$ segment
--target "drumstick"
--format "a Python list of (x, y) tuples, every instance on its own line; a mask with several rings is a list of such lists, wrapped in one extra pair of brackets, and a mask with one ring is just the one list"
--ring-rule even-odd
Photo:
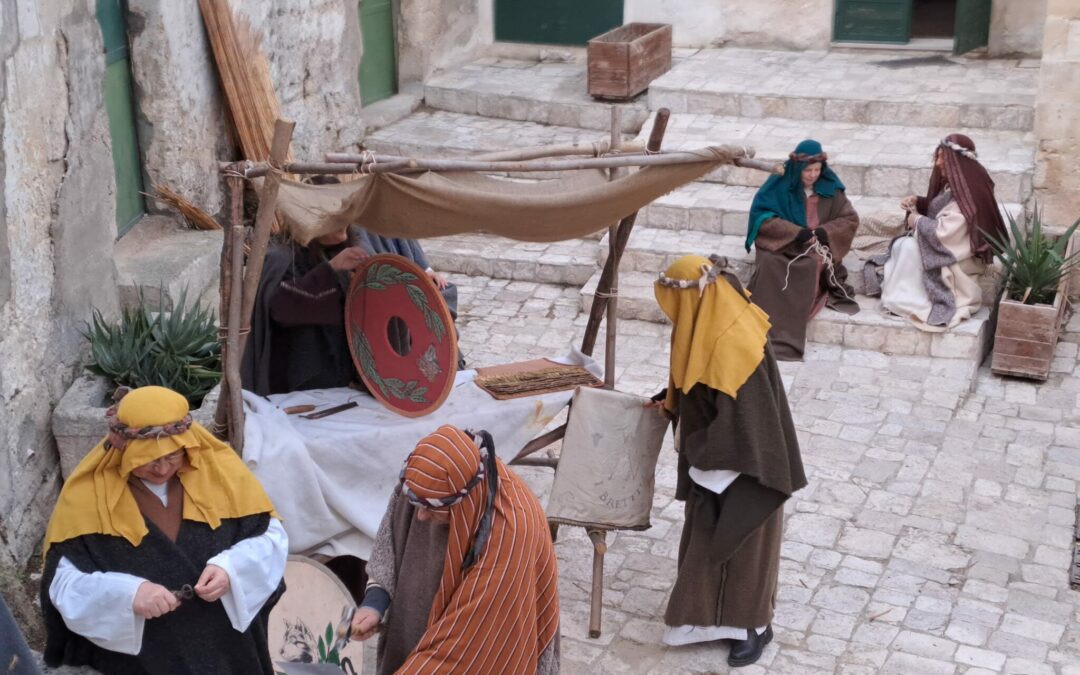
[(289, 415), (312, 412), (317, 406), (309, 404), (300, 405), (290, 406), (283, 409), (285, 414)]

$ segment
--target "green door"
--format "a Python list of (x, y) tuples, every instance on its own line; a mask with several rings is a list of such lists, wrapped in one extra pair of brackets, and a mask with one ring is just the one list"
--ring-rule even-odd
[(836, 0), (834, 24), (834, 40), (840, 42), (862, 42), (907, 43), (910, 38), (912, 10), (912, 0)]
[(494, 14), (495, 30), (495, 39), (499, 41), (572, 45), (585, 45), (588, 40), (623, 24), (623, 0), (495, 0)]
[(363, 53), (360, 68), (360, 85), (362, 105), (368, 105), (391, 96), (397, 93), (396, 49), (395, 42), (392, 0), (362, 0), (359, 11), (361, 27)]
[(110, 131), (116, 184), (116, 214), (119, 236), (123, 234), (133, 226), (145, 212), (140, 156), (136, 131), (129, 54), (125, 22), (126, 4), (125, 0), (97, 0), (96, 15), (102, 31), (105, 53), (106, 67), (104, 85), (104, 96)]
[(989, 37), (992, 0), (957, 0), (955, 27), (954, 53), (962, 54), (977, 48), (987, 46)]

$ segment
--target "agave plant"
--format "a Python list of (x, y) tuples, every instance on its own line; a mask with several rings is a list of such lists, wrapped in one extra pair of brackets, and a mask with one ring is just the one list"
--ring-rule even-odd
[(1046, 235), (1043, 230), (1042, 212), (1036, 204), (1029, 232), (1025, 233), (1011, 213), (1006, 213), (1012, 240), (1001, 240), (991, 235), (987, 235), (994, 248), (994, 254), (1003, 266), (1003, 281), (1008, 299), (1025, 304), (1052, 304), (1061, 279), (1070, 273), (1080, 262), (1080, 252), (1067, 254), (1068, 243), (1080, 224), (1079, 219), (1060, 236), (1055, 238)]
[(158, 313), (150, 311), (140, 291), (136, 307), (124, 309), (118, 321), (109, 324), (96, 309), (91, 321), (83, 333), (91, 345), (91, 360), (88, 369), (111, 380), (114, 385), (136, 387), (151, 385), (165, 386), (184, 395), (195, 408), (220, 379), (220, 346), (217, 340), (218, 331), (214, 312), (195, 303), (188, 306), (186, 290), (181, 292), (172, 312)]

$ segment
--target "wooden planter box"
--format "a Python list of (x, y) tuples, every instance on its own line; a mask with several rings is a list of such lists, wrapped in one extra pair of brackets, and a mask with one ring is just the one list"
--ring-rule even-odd
[(672, 58), (672, 28), (670, 24), (631, 23), (609, 31), (587, 42), (588, 78), (588, 94), (597, 98), (616, 100), (627, 100), (646, 90), (652, 80), (670, 69)]
[[(1030, 305), (1007, 299), (1007, 291), (1003, 291), (997, 311), (997, 319), (992, 356), (991, 370), (996, 374), (1014, 376), (1045, 381), (1049, 375), (1064, 313), (1065, 300), (1068, 296), (1068, 274), (1060, 282), (1053, 304), (1038, 304)], [(1074, 246), (1071, 242), (1067, 248), (1066, 256), (1071, 255)]]

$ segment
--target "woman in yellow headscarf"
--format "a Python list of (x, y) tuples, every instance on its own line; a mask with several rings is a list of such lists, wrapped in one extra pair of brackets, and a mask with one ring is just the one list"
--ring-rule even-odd
[(187, 402), (182, 395), (160, 386), (132, 390), (107, 412), (108, 434), (82, 461), (64, 485), (48, 526), (45, 542), (46, 557), (41, 596), (47, 634), (44, 656), (47, 665), (89, 665), (104, 673), (274, 673), (266, 642), (266, 619), (281, 590), (288, 545), (287, 536), (263, 488), (232, 449), (191, 419)]
[(676, 498), (686, 502), (684, 527), (679, 551), (678, 574), (665, 616), (667, 645), (677, 645), (725, 639), (733, 641), (728, 663), (735, 668), (756, 662), (772, 636), (771, 623), (778, 575), (783, 503), (792, 493), (806, 485), (798, 444), (781, 378), (768, 340), (769, 322), (764, 312), (753, 303), (736, 278), (725, 272), (725, 259), (687, 256), (676, 261), (654, 284), (657, 301), (672, 323), (670, 386), (653, 400), (677, 420), (678, 476)]

